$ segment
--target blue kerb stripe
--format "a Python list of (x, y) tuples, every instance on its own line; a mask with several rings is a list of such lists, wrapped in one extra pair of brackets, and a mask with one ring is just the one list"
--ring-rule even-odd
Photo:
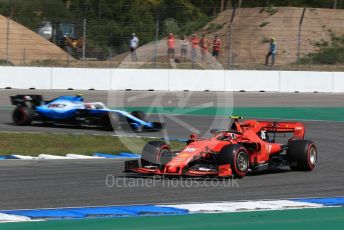
[(17, 210), (13, 211), (2, 212), (4, 213), (17, 215), (29, 217), (33, 219), (39, 219), (37, 218), (46, 219), (58, 219), (77, 218), (82, 218), (85, 216), (79, 213), (75, 212), (74, 212), (71, 210), (61, 210), (53, 209), (51, 210), (27, 210), (19, 211), (21, 210), (15, 211)]
[(19, 159), (17, 157), (10, 155), (6, 155), (4, 156), (0, 156), (0, 160), (13, 159)]
[(184, 138), (167, 138), (169, 139), (160, 138), (163, 140), (175, 141), (180, 142), (186, 142), (190, 139)]
[(122, 152), (118, 154), (123, 157), (136, 158), (140, 158), (141, 156), (142, 155), (132, 153)]
[(2, 213), (12, 214), (29, 217), (33, 219), (80, 219), (92, 217), (111, 217), (128, 216), (151, 215), (170, 215), (187, 214), (188, 210), (184, 209), (180, 209), (171, 207), (165, 207), (150, 205), (139, 205), (135, 206), (113, 206), (95, 207), (73, 208), (58, 209), (24, 210), (0, 211)]
[(101, 153), (94, 153), (93, 156), (97, 156), (102, 157), (113, 159), (118, 158), (140, 158), (140, 155), (138, 154), (122, 152), (123, 153), (116, 154), (118, 155), (113, 154)]
[(321, 204), (325, 206), (344, 206), (344, 197), (330, 197), (326, 198), (305, 198), (291, 199), (292, 201), (305, 202), (312, 203)]
[(102, 153), (94, 153), (93, 156), (103, 157), (112, 159), (115, 158), (121, 158), (117, 155)]

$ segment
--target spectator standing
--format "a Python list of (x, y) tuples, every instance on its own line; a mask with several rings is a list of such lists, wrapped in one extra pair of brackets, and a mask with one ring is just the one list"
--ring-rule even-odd
[(276, 39), (272, 37), (270, 40), (270, 45), (268, 54), (266, 55), (266, 59), (265, 64), (268, 65), (269, 63), (269, 58), (271, 55), (272, 59), (272, 65), (274, 65), (275, 61), (276, 50), (277, 46), (275, 40)]
[(191, 58), (193, 63), (197, 62), (196, 61), (197, 55), (197, 49), (199, 44), (199, 40), (196, 35), (193, 35), (192, 39), (191, 40)]
[(206, 63), (207, 62), (207, 58), (206, 56), (208, 52), (208, 47), (210, 46), (210, 42), (207, 38), (206, 39), (204, 34), (203, 34), (199, 44), (201, 49), (201, 51), (202, 63)]
[(181, 59), (184, 61), (186, 61), (187, 52), (189, 44), (189, 42), (185, 35), (183, 35), (181, 41), (180, 39), (181, 51)]
[(173, 59), (175, 54), (175, 39), (173, 33), (170, 33), (167, 41), (168, 50), (167, 54), (168, 52), (168, 57), (171, 59)]
[(132, 37), (130, 41), (130, 48), (132, 61), (138, 61), (136, 51), (137, 48), (139, 43), (139, 40), (135, 33), (132, 33)]
[(215, 63), (217, 61), (219, 54), (221, 45), (221, 41), (218, 37), (218, 35), (215, 35), (213, 42), (213, 50), (212, 55), (215, 59)]

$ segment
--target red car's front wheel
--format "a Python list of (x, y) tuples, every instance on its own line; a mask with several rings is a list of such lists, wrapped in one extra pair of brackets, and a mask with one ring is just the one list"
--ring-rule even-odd
[(216, 160), (218, 165), (222, 165), (229, 164), (232, 170), (233, 175), (238, 178), (242, 178), (242, 177), (246, 176), (249, 168), (249, 156), (244, 146), (237, 144), (233, 144), (235, 145), (228, 145), (224, 146), (218, 155)]
[(162, 166), (167, 164), (172, 158), (172, 153), (171, 153), (169, 145), (168, 146), (165, 142), (159, 141), (150, 141), (144, 146), (141, 157), (141, 163), (143, 167), (148, 166)]

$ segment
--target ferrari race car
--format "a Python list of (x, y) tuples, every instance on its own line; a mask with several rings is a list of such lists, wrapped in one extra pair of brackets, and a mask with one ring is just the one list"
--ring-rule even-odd
[[(198, 139), (196, 135), (192, 134), (186, 145), (182, 150), (175, 152), (171, 151), (169, 145), (161, 141), (152, 141), (147, 143), (143, 149), (141, 161), (135, 160), (125, 162), (125, 171), (144, 174), (159, 175), (184, 176), (198, 176), (232, 177), (240, 178), (246, 176), (249, 170), (255, 172), (288, 166), (293, 170), (310, 171), (315, 167), (317, 159), (317, 149), (315, 143), (309, 140), (304, 140), (305, 130), (304, 124), (297, 122), (285, 122), (249, 120), (243, 121), (241, 117), (234, 117), (228, 130), (212, 130), (213, 137), (206, 139)], [(290, 137), (286, 144), (277, 143), (276, 139), (276, 135), (285, 137), (288, 133)]]
[(120, 110), (114, 110), (107, 108), (102, 102), (94, 102), (86, 103), (81, 95), (73, 96), (62, 96), (49, 101), (44, 101), (42, 95), (15, 95), (17, 96), (10, 96), (12, 104), (16, 106), (12, 114), (13, 122), (17, 125), (23, 126), (26, 125), (30, 125), (32, 121), (39, 121), (48, 124), (60, 124), (86, 126), (94, 126), (101, 127), (102, 129), (111, 131), (116, 129), (121, 126), (126, 126), (135, 131), (141, 131), (146, 130), (155, 131), (163, 128), (163, 123), (157, 122), (151, 122), (147, 121), (145, 113), (141, 111), (134, 111), (130, 113)]

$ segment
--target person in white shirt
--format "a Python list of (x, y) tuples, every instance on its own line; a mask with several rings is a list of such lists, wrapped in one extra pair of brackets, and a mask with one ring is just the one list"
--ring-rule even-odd
[(135, 33), (132, 33), (132, 37), (130, 41), (130, 48), (132, 61), (138, 61), (136, 51), (137, 48), (139, 43), (139, 40)]
[(181, 59), (184, 61), (186, 61), (186, 57), (189, 44), (189, 42), (186, 36), (184, 35), (183, 34), (181, 41), (180, 39), (181, 51)]

